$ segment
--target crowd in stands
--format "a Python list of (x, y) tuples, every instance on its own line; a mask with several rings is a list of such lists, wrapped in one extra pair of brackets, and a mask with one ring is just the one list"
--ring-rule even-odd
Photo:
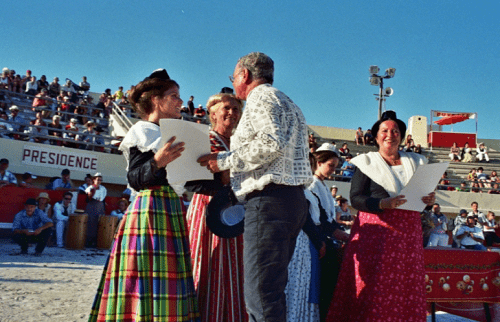
[[(104, 152), (110, 150), (114, 153), (119, 153), (117, 149), (121, 138), (112, 138), (107, 135), (110, 115), (113, 109), (113, 104), (120, 108), (127, 117), (137, 117), (127, 99), (131, 89), (125, 92), (121, 85), (113, 95), (109, 88), (104, 91), (96, 103), (90, 93), (90, 84), (84, 75), (78, 85), (68, 78), (64, 84), (59, 84), (59, 78), (55, 76), (51, 84), (43, 74), (38, 81), (29, 69), (22, 77), (14, 71), (4, 67), (0, 81), (0, 138), (14, 139), (46, 144)], [(195, 110), (193, 102), (195, 97), (191, 96), (187, 107), (183, 107), (182, 114), (183, 119), (204, 124), (208, 124), (207, 112), (201, 104)]]
[(488, 163), (491, 161), (488, 154), (488, 150), (484, 143), (482, 142), (479, 143), (476, 149), (476, 154), (474, 157), (472, 153), (472, 148), (469, 147), (469, 143), (465, 141), (464, 147), (460, 149), (455, 141), (450, 149), (449, 157), (451, 161), (456, 162), (482, 162), (484, 161)]
[(479, 250), (486, 250), (490, 247), (496, 246), (500, 246), (500, 237), (496, 234), (495, 230), (499, 228), (499, 224), (495, 220), (495, 213), (487, 210), (486, 215), (478, 209), (479, 205), (477, 201), (471, 202), (471, 210), (461, 209), (458, 215), (454, 218), (448, 219), (441, 211), (440, 205), (437, 203), (430, 207), (427, 207), (421, 214), (424, 247), (435, 246), (440, 246)]

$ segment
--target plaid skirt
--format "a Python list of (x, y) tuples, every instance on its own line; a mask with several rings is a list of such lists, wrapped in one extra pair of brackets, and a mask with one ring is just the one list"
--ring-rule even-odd
[(178, 196), (170, 186), (164, 186), (156, 190), (143, 190), (139, 192), (134, 201), (127, 210), (116, 233), (111, 252), (106, 264), (91, 311), (89, 321), (200, 321), (192, 275), (188, 237), (184, 220), (185, 209)]

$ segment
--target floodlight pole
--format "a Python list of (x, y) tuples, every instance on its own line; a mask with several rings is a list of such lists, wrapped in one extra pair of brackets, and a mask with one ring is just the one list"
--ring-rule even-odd
[(382, 115), (382, 103), (384, 98), (383, 91), (383, 77), (379, 77), (380, 81), (379, 98), (378, 118), (378, 120), (380, 120)]

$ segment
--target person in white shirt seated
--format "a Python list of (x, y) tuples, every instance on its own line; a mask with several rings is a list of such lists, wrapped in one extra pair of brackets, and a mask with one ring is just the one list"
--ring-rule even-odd
[(489, 247), (493, 246), (493, 243), (500, 243), (500, 237), (496, 235), (496, 231), (495, 231), (499, 226), (499, 225), (495, 223), (495, 216), (494, 212), (490, 211), (488, 211), (486, 218), (482, 221), (483, 227), (483, 233), (485, 238), (486, 244)]
[(481, 163), (483, 160), (483, 159), (487, 162), (489, 162), (489, 157), (487, 151), (487, 147), (483, 144), (485, 143), (481, 142), (476, 149), (477, 155), (476, 153), (476, 157)]
[(75, 209), (74, 205), (71, 202), (74, 195), (70, 192), (65, 192), (61, 201), (56, 203), (53, 208), (53, 217), (56, 221), (56, 228), (57, 246), (61, 248), (64, 247), (63, 236), (64, 238), (64, 231), (68, 221), (70, 215), (74, 213)]
[(483, 245), (484, 237), (482, 230), (476, 226), (476, 223), (474, 217), (468, 215), (467, 220), (467, 225), (463, 225), (458, 229), (457, 234), (457, 239), (459, 239), (461, 243), (461, 248), (477, 250), (487, 250), (487, 248)]
[(122, 198), (118, 201), (118, 209), (112, 211), (110, 215), (113, 216), (118, 217), (119, 220), (121, 220), (129, 204), (127, 200), (128, 199)]

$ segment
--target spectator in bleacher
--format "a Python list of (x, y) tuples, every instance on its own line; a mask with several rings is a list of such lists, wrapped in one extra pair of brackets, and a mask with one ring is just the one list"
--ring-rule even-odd
[(44, 76), (43, 74), (37, 82), (37, 91), (39, 92), (43, 89), (48, 89), (49, 83), (48, 84), (45, 74)]
[(354, 171), (356, 167), (351, 163), (352, 157), (351, 153), (350, 155), (349, 153), (345, 158), (345, 160), (343, 164), (342, 165), (342, 176), (348, 180), (346, 181), (350, 181), (354, 174)]
[(374, 138), (372, 134), (371, 129), (367, 129), (364, 135), (364, 140), (366, 145), (373, 145), (374, 143)]
[(78, 189), (79, 194), (86, 194), (85, 190), (90, 186), (92, 185), (92, 176), (89, 174), (88, 173), (84, 179), (84, 182)]
[(17, 179), (14, 174), (7, 170), (9, 166), (9, 160), (5, 158), (1, 158), (3, 159), (0, 159), (0, 188), (5, 186), (8, 185), (17, 185)]
[(484, 237), (483, 233), (481, 229), (475, 225), (475, 219), (469, 215), (467, 218), (467, 225), (462, 225), (458, 230), (456, 236), (459, 241), (460, 239), (461, 247), (462, 248), (478, 250), (487, 250), (487, 248), (483, 245)]
[(482, 226), (481, 222), (479, 218), (485, 218), (484, 214), (478, 210), (478, 203), (475, 201), (474, 200), (471, 204), (472, 212), (471, 210), (468, 214), (469, 218), (471, 215), (476, 221), (478, 225), (482, 228)]
[(456, 190), (452, 187), (448, 187), (450, 184), (450, 182), (447, 177), (447, 172), (444, 172), (441, 178), (437, 187), (437, 190), (446, 190), (453, 191)]
[(406, 152), (414, 152), (413, 149), (413, 147), (411, 145), (411, 141), (410, 141), (406, 143), (404, 150)]
[(63, 138), (67, 140), (63, 142), (63, 146), (76, 149), (80, 146), (77, 142), (77, 138), (79, 129), (76, 125), (76, 119), (71, 119), (70, 123), (66, 127), (66, 132), (63, 133)]
[(490, 159), (487, 152), (487, 148), (482, 141), (481, 141), (476, 149), (477, 155), (476, 153), (476, 157), (481, 163), (483, 160), (484, 159), (488, 164)]
[(463, 192), (469, 192), (470, 190), (467, 186), (465, 182), (461, 182), (459, 187), (456, 188), (456, 191)]
[[(48, 135), (51, 136), (58, 138), (62, 138), (63, 134), (62, 133), (62, 126), (60, 122), (61, 117), (58, 115), (54, 115), (52, 118), (52, 122), (48, 124), (49, 129), (48, 130)], [(50, 144), (59, 146), (63, 144), (60, 140), (52, 139), (51, 138), (50, 143)]]
[(494, 187), (490, 190), (489, 191), (488, 193), (491, 194), (500, 194), (499, 184), (498, 183), (494, 183), (493, 186)]
[(33, 108), (33, 112), (34, 111), (42, 110), (43, 118), (45, 118), (49, 117), (51, 110), (49, 106), (49, 101), (47, 100), (51, 98), (47, 95), (47, 89), (43, 88), (35, 97), (32, 104)]
[(486, 246), (490, 247), (493, 246), (493, 243), (500, 243), (500, 237), (496, 235), (496, 234), (495, 230), (500, 227), (499, 226), (495, 221), (495, 216), (494, 212), (490, 211), (488, 211), (486, 218), (483, 222), (483, 232), (486, 244)]
[(477, 172), (477, 180), (479, 187), (483, 188), (484, 187), (489, 187), (492, 186), (487, 183), (489, 179), (486, 173), (482, 172), (485, 170), (481, 167), (478, 167)]
[(362, 144), (365, 145), (364, 135), (361, 127), (358, 127), (358, 128), (355, 135), (355, 141), (357, 145), (358, 145)]
[[(72, 111), (70, 111), (71, 107), (71, 104), (69, 96), (66, 95), (62, 97), (62, 101), (61, 101), (58, 96), (58, 109), (57, 107), (58, 112), (62, 112), (63, 113), (59, 113), (64, 121), (68, 120), (70, 117), (68, 113)], [(63, 93), (64, 93), (64, 91), (60, 91)]]
[(460, 212), (454, 220), (454, 226), (455, 226), (452, 233), (453, 241), (453, 246), (451, 247), (460, 247), (460, 240), (456, 238), (457, 236), (458, 229), (463, 225), (467, 225), (467, 217), (468, 213), (465, 209), (461, 209)]
[(72, 202), (73, 197), (72, 193), (68, 191), (64, 193), (63, 198), (61, 201), (54, 204), (54, 216), (56, 223), (56, 228), (57, 246), (61, 248), (64, 247), (64, 231), (68, 221), (69, 215), (74, 214), (75, 208)]
[(87, 113), (87, 109), (83, 104), (79, 104), (77, 105), (76, 105), (73, 111), (74, 117), (78, 120), (78, 124), (83, 125), (85, 125), (86, 124), (88, 120)]
[(333, 198), (335, 201), (336, 196), (337, 198), (338, 187), (336, 185), (332, 185), (330, 188), (330, 191)]
[(0, 137), (3, 138), (7, 139), (11, 139), (12, 131), (15, 131), (11, 123), (10, 125), (9, 119), (6, 113), (2, 111), (0, 111)]
[(48, 133), (47, 124), (41, 118), (37, 118), (34, 122), (34, 124), (29, 126), (24, 132), (24, 133), (28, 135), (29, 139), (29, 142), (39, 143), (46, 144), (50, 144), (50, 143), (47, 137), (49, 135)]
[(468, 142), (467, 141), (464, 145), (464, 146), (461, 151), (461, 158), (462, 162), (466, 162), (468, 163), (473, 162), (472, 150), (469, 146)]
[(412, 135), (410, 134), (409, 134), (406, 136), (405, 145), (409, 143), (412, 139)]
[(482, 191), (479, 183), (477, 182), (473, 182), (471, 186), (470, 192), (471, 191), (473, 193), (482, 193)]
[[(19, 109), (16, 105), (12, 105), (9, 109), (11, 113), (9, 117), (9, 121), (11, 124), (15, 132), (23, 132), (25, 128), (25, 126), (28, 122), (21, 116), (19, 114)], [(15, 133), (14, 132), (13, 136), (15, 139), (19, 139), (19, 134)]]
[(31, 70), (27, 70), (26, 73), (26, 75), (22, 77), (22, 91), (25, 92), (26, 92), (26, 86), (27, 82), (31, 81), (32, 75), (32, 74)]
[(447, 219), (445, 215), (441, 211), (439, 203), (435, 203), (432, 208), (431, 216), (432, 222), (433, 220), (434, 227), (431, 231), (428, 244), (427, 246), (447, 246), (449, 237), (447, 233)]
[(88, 187), (85, 191), (88, 197), (88, 202), (86, 208), (86, 213), (88, 214), (87, 237), (87, 245), (91, 246), (95, 246), (97, 241), (97, 235), (98, 221), (100, 216), (105, 215), (104, 200), (107, 196), (107, 192), (106, 188), (102, 184), (102, 174), (98, 172), (93, 175), (92, 180), (92, 185)]
[(32, 76), (30, 80), (26, 82), (26, 88), (25, 93), (29, 95), (35, 96), (38, 92), (38, 85), (36, 81), (36, 77), (34, 76)]
[(313, 133), (310, 133), (309, 136), (309, 140), (308, 138), (309, 145), (310, 147), (315, 144), (317, 144), (316, 138), (315, 138)]
[(194, 96), (190, 96), (190, 97), (187, 103), (190, 115), (193, 116), (194, 116), (195, 109), (193, 101), (194, 100)]
[(470, 183), (471, 182), (477, 181), (477, 173), (475, 168), (471, 168), (468, 174), (467, 179)]
[(344, 157), (346, 157), (350, 152), (349, 147), (348, 149), (348, 144), (344, 142), (342, 146), (339, 150), (340, 155)]
[(31, 174), (31, 172), (27, 172), (22, 175), (22, 180), (19, 184), (19, 187), (26, 188), (35, 188), (37, 187), (33, 185), (33, 180), (37, 178), (37, 177)]
[(112, 96), (111, 93), (111, 89), (108, 88), (100, 95), (98, 104), (103, 104), (102, 105), (102, 107), (101, 107), (98, 105), (98, 107), (104, 110), (105, 108), (104, 104), (108, 101), (108, 98)]
[(61, 173), (61, 178), (58, 178), (53, 181), (51, 187), (52, 190), (71, 190), (73, 186), (72, 182), (70, 178), (70, 170), (68, 169), (63, 169)]
[(82, 77), (82, 82), (79, 83), (80, 89), (81, 89), (80, 93), (85, 96), (89, 94), (90, 86), (90, 85), (87, 80), (87, 77), (85, 76)]
[[(96, 131), (94, 129), (96, 125), (92, 120), (90, 120), (85, 124), (86, 128), (87, 129), (83, 131), (82, 134), (77, 135), (76, 139), (77, 141), (81, 141), (85, 143), (95, 144), (96, 142), (97, 137), (93, 135), (96, 135)], [(82, 149), (93, 150), (93, 145), (83, 144), (79, 146)]]
[(13, 240), (15, 243), (20, 245), (21, 249), (21, 254), (27, 254), (29, 245), (36, 243), (34, 256), (40, 256), (46, 246), (51, 231), (49, 228), (53, 226), (52, 220), (42, 211), (37, 208), (37, 203), (35, 199), (29, 198), (25, 203), (25, 209), (16, 214), (12, 225), (12, 229), (14, 233)]
[(40, 192), (37, 198), (36, 197), (37, 204), (37, 208), (44, 212), (47, 216), (48, 217), (52, 219), (52, 208), (50, 204), (50, 198), (47, 192)]
[(61, 84), (60, 90), (64, 91), (66, 94), (70, 99), (71, 100), (73, 96), (73, 94), (76, 94), (76, 91), (73, 86), (73, 82), (69, 79), (66, 79), (66, 83), (62, 85)]
[(422, 212), (420, 213), (421, 219), (422, 230), (423, 242), (423, 248), (427, 247), (427, 246), (431, 232), (431, 231), (434, 227), (434, 224), (430, 215), (432, 206), (426, 206)]
[(59, 79), (58, 77), (55, 77), (48, 87), (48, 92), (49, 96), (53, 98), (57, 98), (57, 97), (60, 92), (61, 85), (58, 83)]
[(119, 86), (118, 90), (113, 94), (113, 100), (118, 104), (120, 104), (122, 100), (123, 96), (124, 98), (123, 86)]
[(500, 178), (498, 176), (496, 171), (494, 169), (491, 173), (490, 178), (489, 178), (491, 183), (500, 183)]
[(449, 156), (451, 160), (451, 161), (458, 162), (461, 160), (460, 150), (457, 146), (457, 144), (455, 141), (450, 149), (450, 153)]
[(11, 90), (16, 93), (22, 93), (22, 80), (19, 74), (18, 74), (14, 76), (12, 82), (11, 81), (12, 86)]
[(198, 107), (194, 112), (194, 118), (195, 118), (197, 123), (201, 123), (203, 118), (205, 118), (206, 112), (201, 104), (200, 103)]
[(420, 154), (422, 154), (422, 149), (420, 144), (418, 144), (414, 147), (414, 151), (413, 152)]
[(9, 72), (8, 68), (7, 70), (4, 69), (0, 78), (0, 89), (11, 90), (12, 90), (12, 86), (10, 77), (9, 76)]
[(336, 217), (335, 219), (337, 223), (341, 225), (341, 226), (347, 234), (351, 234), (350, 233), (351, 228), (354, 223), (354, 217), (352, 216), (348, 207), (348, 200), (344, 198), (342, 198), (338, 200), (338, 205), (335, 209)]
[(122, 198), (118, 201), (118, 209), (114, 210), (111, 212), (111, 216), (119, 217), (117, 218), (120, 220), (121, 220), (129, 204), (127, 200), (128, 199)]

